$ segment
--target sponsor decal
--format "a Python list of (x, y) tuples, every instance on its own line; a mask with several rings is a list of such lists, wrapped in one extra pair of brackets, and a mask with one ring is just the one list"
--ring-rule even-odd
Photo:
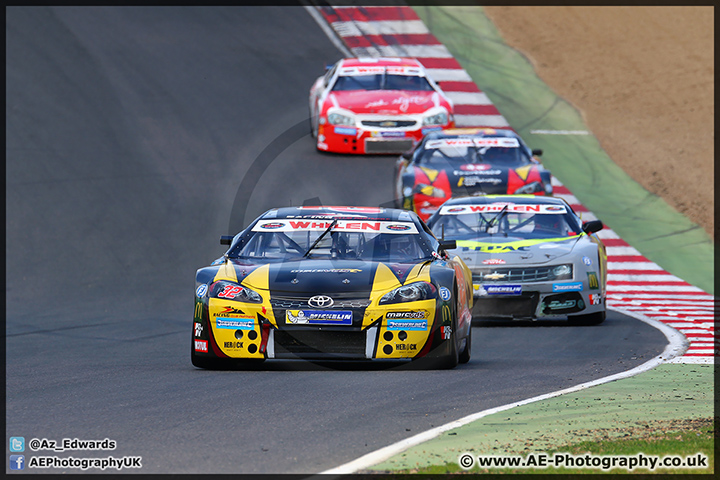
[[(378, 136), (385, 137), (405, 137), (405, 132), (403, 131), (379, 131), (381, 132), (376, 132)], [(392, 122), (393, 124), (396, 122)]]
[(293, 324), (329, 325), (352, 325), (352, 311), (334, 311), (312, 310), (286, 310), (286, 323)]
[(478, 242), (458, 240), (457, 243), (457, 247), (464, 248), (471, 248), (474, 250), (484, 252), (501, 253), (517, 251), (528, 251), (530, 247), (528, 246), (519, 246), (495, 244), (485, 244)]
[(208, 351), (208, 342), (205, 340), (196, 340), (198, 339), (194, 340), (194, 348), (196, 352), (203, 352), (207, 353)]
[(522, 291), (522, 285), (482, 285), (488, 295), (521, 295)]
[(591, 305), (601, 305), (602, 303), (602, 295), (600, 294), (589, 294), (589, 300)]
[(357, 129), (352, 127), (343, 127), (335, 126), (334, 129), (334, 133), (342, 135), (346, 135), (355, 136), (357, 133)]
[(274, 229), (278, 229), (283, 228), (286, 224), (281, 222), (271, 221), (267, 221), (260, 225), (260, 228), (265, 230)]
[(227, 349), (239, 349), (243, 348), (243, 342), (237, 342), (228, 341), (224, 342), (224, 348)]
[(426, 319), (427, 317), (427, 312), (423, 310), (419, 311), (413, 311), (391, 312), (387, 312), (385, 316), (387, 320), (392, 319)]
[[(465, 186), (470, 187), (474, 186), (478, 184), (491, 184), (496, 185), (504, 182), (500, 178), (488, 178), (472, 176), (470, 177), (461, 177), (458, 182), (458, 186)], [(491, 171), (483, 173), (490, 175), (494, 173)], [(498, 174), (500, 173), (498, 170)]]
[[(557, 214), (563, 214), (567, 212), (564, 206), (537, 204), (508, 204), (498, 202), (491, 204), (469, 205), (459, 205), (443, 206), (440, 210), (440, 215), (457, 215), (469, 213), (485, 213), (500, 212), (507, 205), (507, 211), (517, 213), (534, 213)], [(480, 179), (483, 180), (497, 180), (495, 179)]]
[(599, 283), (598, 278), (596, 272), (589, 272), (587, 273), (588, 279), (589, 289), (594, 290), (600, 289), (599, 288)]
[(592, 264), (592, 262), (590, 258), (586, 256), (583, 256), (582, 259), (583, 263), (588, 266), (591, 266)]
[(421, 129), (421, 133), (424, 135), (428, 133), (433, 131), (437, 131), (442, 130), (442, 126), (435, 126), (431, 127), (424, 127)]
[(474, 171), (470, 171), (454, 170), (453, 173), (454, 175), (464, 177), (466, 181), (470, 180), (474, 178), (474, 176), (481, 175), (479, 176), (486, 175), (501, 175), (503, 171), (499, 170), (494, 170)]
[(428, 326), (427, 320), (414, 320), (411, 319), (407, 320), (387, 320), (387, 330), (394, 330), (417, 331), (423, 331), (427, 330)]
[(197, 321), (201, 321), (202, 319), (203, 304), (201, 303), (202, 302), (196, 301), (195, 305), (194, 314), (194, 320)]
[(207, 284), (203, 284), (199, 286), (196, 291), (196, 296), (200, 298), (204, 296), (207, 291), (208, 287)]
[(237, 295), (241, 293), (243, 289), (243, 287), (236, 285), (225, 285), (223, 291), (218, 293), (217, 295), (219, 298), (234, 299)]
[(452, 327), (450, 326), (442, 326), (441, 329), (441, 336), (443, 340), (448, 340), (451, 338), (452, 332)]
[(503, 259), (486, 259), (481, 263), (488, 265), (506, 264), (506, 261)]
[[(229, 306), (224, 306), (222, 311), (219, 312), (215, 315), (226, 315), (229, 317), (237, 317), (240, 315), (245, 316), (245, 313), (240, 309)], [(250, 317), (242, 317), (245, 318), (252, 318)]]
[(203, 331), (203, 327), (201, 323), (194, 322), (194, 334), (196, 337), (200, 337), (201, 336)]
[(405, 224), (397, 224), (393, 225), (388, 225), (387, 228), (391, 230), (398, 231), (405, 231), (410, 229), (411, 228), (409, 225)]
[(417, 344), (395, 344), (395, 350), (417, 351)]
[(564, 301), (552, 300), (548, 306), (548, 308), (554, 310), (567, 309), (575, 307), (576, 303), (576, 300), (568, 300)]
[(459, 166), (460, 170), (473, 172), (489, 170), (492, 166), (488, 164), (466, 164)]
[(343, 269), (332, 268), (328, 269), (297, 269), (291, 270), (291, 273), (358, 273), (362, 272), (362, 269)]
[[(376, 221), (365, 221), (339, 220), (331, 231), (367, 232), (390, 233), (402, 234), (407, 233), (419, 233), (414, 223), (410, 222)], [(261, 220), (253, 227), (253, 231), (263, 231), (267, 230), (266, 225), (272, 225), (271, 229), (284, 232), (295, 231), (323, 231), (330, 227), (332, 221), (292, 220), (283, 223), (270, 220)]]
[(570, 283), (554, 283), (552, 287), (552, 291), (555, 292), (580, 291), (584, 290), (583, 289), (583, 282), (572, 282)]
[(443, 325), (450, 325), (452, 320), (451, 315), (451, 311), (449, 305), (445, 304), (442, 307), (441, 311), (443, 323)]
[(216, 327), (222, 329), (245, 330), (253, 330), (255, 322), (254, 317), (240, 317), (234, 318), (216, 317)]
[(443, 301), (449, 301), (451, 297), (451, 293), (449, 289), (445, 287), (440, 287), (439, 291), (440, 297)]

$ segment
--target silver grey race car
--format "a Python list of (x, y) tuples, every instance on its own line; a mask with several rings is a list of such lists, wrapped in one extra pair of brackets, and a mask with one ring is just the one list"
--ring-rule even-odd
[(603, 228), (602, 222), (597, 220), (584, 223), (563, 199), (530, 195), (489, 195), (453, 198), (447, 201), (428, 219), (427, 224), (438, 238), (456, 240), (457, 248), (449, 253), (458, 255), (471, 268), (475, 300), (472, 314), (477, 318), (548, 319), (568, 319), (572, 324), (589, 325), (603, 323), (606, 312), (607, 257), (605, 247), (595, 233)]

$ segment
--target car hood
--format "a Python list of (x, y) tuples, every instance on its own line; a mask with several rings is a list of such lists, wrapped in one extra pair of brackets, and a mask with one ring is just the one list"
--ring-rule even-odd
[(579, 243), (587, 241), (584, 235), (562, 238), (542, 240), (521, 240), (496, 234), (492, 239), (488, 239), (481, 242), (465, 240), (457, 240), (458, 249), (451, 251), (460, 257), (468, 266), (472, 270), (496, 266), (503, 267), (522, 265), (540, 265), (554, 263), (561, 257), (571, 254)]
[(404, 115), (421, 114), (429, 109), (440, 105), (440, 97), (435, 91), (413, 91), (409, 92), (390, 90), (377, 90), (373, 91), (347, 91), (331, 92), (330, 100), (334, 106), (340, 107), (359, 114), (383, 114)]
[(533, 181), (541, 181), (540, 168), (536, 165), (528, 165), (517, 167), (510, 167), (502, 165), (486, 164), (463, 164), (459, 163), (454, 165), (425, 167), (417, 167), (423, 174), (416, 183), (427, 183), (425, 177), (433, 184), (435, 179), (441, 179), (440, 171), (446, 177), (453, 196), (480, 194), (502, 193), (513, 192), (518, 188)]
[(399, 263), (352, 260), (319, 260), (310, 258), (296, 261), (269, 264), (266, 275), (261, 277), (249, 275), (254, 270), (263, 266), (250, 266), (242, 262), (231, 261), (241, 283), (251, 288), (262, 290), (268, 288), (272, 294), (295, 295), (302, 296), (314, 294), (353, 293), (366, 297), (372, 289), (379, 290), (391, 289), (420, 275), (426, 266), (414, 269), (417, 265), (430, 262)]

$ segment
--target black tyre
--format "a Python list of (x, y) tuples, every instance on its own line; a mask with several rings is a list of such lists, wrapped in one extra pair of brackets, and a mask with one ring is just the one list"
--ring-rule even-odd
[(467, 337), (465, 346), (459, 355), (459, 363), (464, 364), (469, 362), (471, 355), (471, 350), (472, 330), (472, 326), (470, 326)]
[(582, 315), (568, 316), (569, 324), (580, 326), (585, 326), (598, 325), (604, 322), (607, 312), (603, 311), (590, 314)]

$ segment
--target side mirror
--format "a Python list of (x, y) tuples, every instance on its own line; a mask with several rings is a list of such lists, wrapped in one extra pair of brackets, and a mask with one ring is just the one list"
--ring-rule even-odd
[(401, 158), (408, 161), (412, 159), (412, 151), (407, 151), (400, 154)]
[(220, 244), (223, 245), (231, 245), (232, 241), (234, 237), (232, 236), (223, 235), (220, 239)]
[(596, 233), (604, 228), (603, 223), (599, 220), (595, 220), (584, 223), (582, 227), (583, 231), (588, 234)]
[(531, 153), (535, 156), (541, 156), (543, 154), (543, 150), (541, 149), (532, 149)]
[(444, 251), (451, 250), (457, 248), (457, 245), (456, 240), (446, 240), (444, 239), (439, 241), (439, 245), (438, 250), (440, 251)]

